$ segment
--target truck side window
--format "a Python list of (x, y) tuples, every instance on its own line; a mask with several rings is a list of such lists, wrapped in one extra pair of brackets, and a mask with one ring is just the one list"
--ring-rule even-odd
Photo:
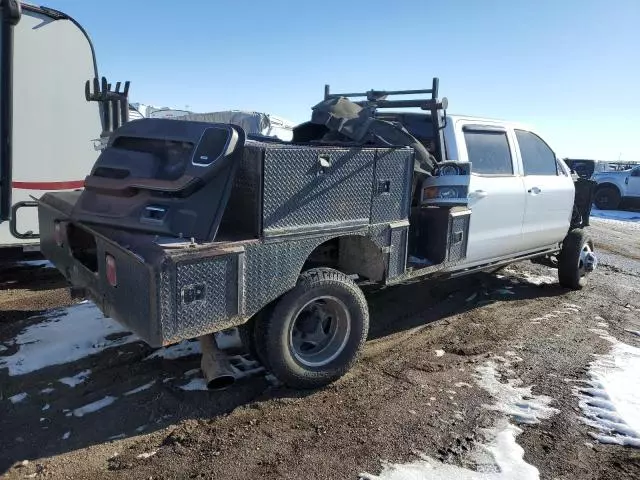
[(464, 136), (468, 154), (468, 159), (472, 164), (472, 171), (479, 174), (498, 175), (513, 175), (513, 169), (512, 159), (506, 132), (500, 131), (476, 130), (464, 128)]
[(522, 158), (525, 175), (558, 175), (556, 156), (549, 146), (540, 138), (536, 135), (530, 132), (516, 129), (515, 131)]

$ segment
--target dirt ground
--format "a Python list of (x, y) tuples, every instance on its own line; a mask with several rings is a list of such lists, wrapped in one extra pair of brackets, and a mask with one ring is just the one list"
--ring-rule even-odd
[[(525, 450), (524, 459), (538, 468), (543, 479), (640, 479), (640, 449), (596, 443), (589, 435), (590, 428), (581, 421), (573, 382), (583, 379), (593, 354), (607, 352), (608, 343), (589, 330), (604, 320), (611, 335), (631, 345), (640, 345), (640, 339), (627, 331), (640, 329), (640, 225), (594, 219), (590, 229), (601, 255), (599, 267), (584, 290), (571, 293), (555, 284), (536, 285), (527, 279), (534, 275), (556, 275), (547, 267), (524, 261), (493, 275), (485, 274), (439, 283), (423, 281), (387, 288), (368, 288), (366, 293), (371, 313), (370, 339), (356, 367), (337, 383), (317, 391), (297, 392), (272, 384), (262, 375), (246, 379), (223, 392), (183, 391), (166, 379), (183, 376), (199, 366), (199, 357), (144, 360), (152, 350), (140, 341), (113, 348), (70, 364), (48, 367), (26, 375), (12, 376), (0, 368), (0, 475), (4, 478), (76, 478), (357, 479), (362, 472), (380, 473), (381, 461), (404, 462), (416, 459), (416, 451), (453, 464), (461, 464), (481, 429), (491, 425), (497, 413), (483, 407), (492, 401), (474, 380), (475, 369), (487, 359), (517, 354), (521, 359), (511, 367), (525, 385), (533, 385), (533, 393), (551, 396), (559, 413), (537, 425), (526, 426), (517, 441)], [(53, 270), (35, 266), (5, 265), (0, 273), (0, 342), (7, 341), (50, 309), (71, 304), (62, 280)], [(117, 402), (97, 412), (80, 417), (68, 416), (69, 411), (108, 395), (119, 397)], [(72, 389), (54, 381), (89, 368), (94, 372), (88, 381)], [(151, 388), (126, 397), (123, 393), (157, 379)], [(25, 401), (13, 404), (5, 399), (22, 391), (30, 394)], [(554, 317), (539, 318), (551, 312), (562, 312)]]

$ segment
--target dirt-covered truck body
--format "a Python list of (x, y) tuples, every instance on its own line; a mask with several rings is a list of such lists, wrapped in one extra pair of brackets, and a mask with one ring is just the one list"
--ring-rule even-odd
[[(295, 128), (292, 142), (245, 134), (241, 127), (225, 124), (147, 118), (126, 124), (114, 132), (80, 192), (46, 194), (39, 204), (41, 250), (70, 281), (75, 292), (93, 299), (105, 313), (121, 322), (155, 347), (239, 326), (251, 351), (284, 382), (295, 387), (314, 387), (336, 379), (351, 367), (368, 331), (368, 309), (356, 280), (396, 283), (418, 276), (450, 277), (494, 268), (526, 258), (556, 258), (561, 284), (578, 289), (595, 265), (593, 245), (581, 228), (588, 223), (591, 183), (575, 185), (568, 168), (532, 130), (512, 123), (446, 115), (435, 83), (428, 90), (333, 95), (326, 89), (324, 101), (314, 107), (312, 120)], [(388, 100), (389, 95), (429, 93), (430, 97), (418, 100)], [(388, 112), (387, 108), (420, 107), (425, 113)], [(353, 96), (366, 96), (366, 100), (351, 102)]]

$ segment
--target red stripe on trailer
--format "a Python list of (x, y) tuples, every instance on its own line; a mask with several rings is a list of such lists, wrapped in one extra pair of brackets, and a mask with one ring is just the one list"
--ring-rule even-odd
[(12, 182), (12, 187), (17, 189), (40, 190), (58, 190), (81, 189), (84, 187), (84, 180), (79, 180), (77, 181), (69, 181), (47, 182), (20, 182), (16, 181)]

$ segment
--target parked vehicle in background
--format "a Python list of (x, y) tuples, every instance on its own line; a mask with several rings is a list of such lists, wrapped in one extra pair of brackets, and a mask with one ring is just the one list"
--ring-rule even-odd
[(594, 173), (592, 179), (597, 182), (597, 185), (594, 197), (594, 203), (599, 209), (608, 210), (615, 210), (624, 204), (632, 204), (640, 201), (640, 165), (627, 170), (603, 172)]
[(597, 208), (604, 210), (614, 210), (626, 204), (630, 205), (640, 203), (640, 161), (607, 161), (576, 159), (565, 159), (566, 164), (581, 177), (594, 180), (597, 184), (594, 196), (594, 203)]
[(176, 119), (183, 120), (211, 122), (232, 124), (242, 127), (247, 134), (254, 134), (279, 138), (280, 140), (289, 141), (293, 138), (293, 129), (295, 125), (293, 122), (274, 115), (260, 112), (233, 110), (228, 111), (223, 111), (203, 113), (190, 113), (183, 116), (177, 116)]

